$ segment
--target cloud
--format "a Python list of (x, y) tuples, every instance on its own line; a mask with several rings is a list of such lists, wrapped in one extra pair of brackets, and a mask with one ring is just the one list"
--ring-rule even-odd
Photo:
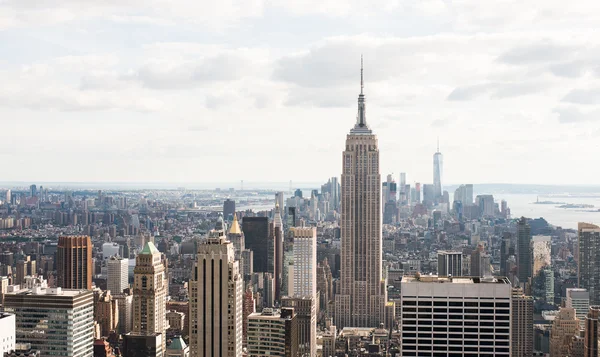
[(537, 82), (523, 82), (503, 83), (496, 82), (492, 83), (485, 83), (455, 88), (448, 96), (447, 99), (451, 101), (459, 101), (472, 100), (478, 97), (486, 95), (493, 99), (501, 99), (510, 98), (533, 94), (540, 92), (547, 86), (545, 83)]
[(498, 61), (503, 63), (515, 65), (542, 63), (554, 62), (568, 58), (572, 54), (573, 46), (560, 45), (547, 40), (539, 42), (530, 44), (526, 46), (521, 46), (513, 48), (498, 57)]
[(600, 111), (596, 110), (587, 112), (580, 111), (577, 107), (573, 106), (568, 106), (566, 107), (559, 107), (554, 109), (553, 113), (557, 114), (559, 122), (567, 124), (570, 123), (576, 123), (588, 121), (595, 121), (599, 120), (600, 116)]
[(569, 92), (565, 96), (562, 100), (562, 102), (567, 102), (577, 104), (600, 105), (600, 88), (593, 89), (574, 89)]

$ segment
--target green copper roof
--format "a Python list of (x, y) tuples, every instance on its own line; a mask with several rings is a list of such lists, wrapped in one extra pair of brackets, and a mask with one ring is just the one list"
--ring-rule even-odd
[(144, 247), (140, 253), (141, 254), (152, 255), (156, 253), (160, 254), (159, 250), (158, 250), (152, 242), (147, 242)]
[(168, 347), (167, 349), (172, 350), (176, 350), (180, 351), (186, 348), (187, 346), (183, 340), (180, 336), (176, 336), (178, 337), (174, 337), (171, 343)]

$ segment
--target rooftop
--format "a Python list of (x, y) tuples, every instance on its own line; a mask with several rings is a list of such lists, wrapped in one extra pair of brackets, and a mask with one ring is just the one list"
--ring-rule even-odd
[(160, 252), (155, 246), (152, 242), (147, 242), (144, 247), (140, 253), (140, 254), (151, 255), (156, 254), (160, 254)]
[(442, 283), (465, 284), (511, 284), (507, 277), (482, 277), (484, 278), (476, 277), (440, 277), (436, 275), (427, 275), (423, 276), (404, 276), (401, 283)]

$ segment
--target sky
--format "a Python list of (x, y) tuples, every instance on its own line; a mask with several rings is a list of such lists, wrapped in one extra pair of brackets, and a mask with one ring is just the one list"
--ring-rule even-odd
[(345, 137), (355, 123), (360, 82), (360, 58), (363, 54), (367, 121), (379, 140), (382, 176), (407, 172), (407, 182), (431, 182), (437, 137), (444, 157), (444, 183), (597, 184), (600, 171), (600, 38), (597, 28), (600, 18), (600, 1), (516, 0), (369, 0), (241, 0), (197, 1), (167, 0), (0, 0), (0, 181), (120, 182), (321, 181), (340, 175)]

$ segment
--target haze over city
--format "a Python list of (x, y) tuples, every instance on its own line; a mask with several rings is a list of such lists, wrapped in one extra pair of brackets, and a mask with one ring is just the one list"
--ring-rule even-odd
[(596, 184), (600, 168), (589, 161), (599, 150), (598, 100), (600, 96), (598, 73), (599, 39), (594, 33), (599, 19), (598, 1), (565, 2), (559, 1), (452, 2), (448, 1), (304, 1), (300, 2), (236, 1), (203, 2), (171, 1), (109, 1), (95, 2), (61, 1), (37, 2), (20, 0), (0, 2), (0, 77), (0, 115), (3, 133), (10, 133), (0, 144), (4, 168), (2, 181), (39, 182), (237, 182), (243, 179), (249, 182), (318, 182), (341, 173), (340, 149), (355, 118), (361, 53), (365, 59), (365, 89), (369, 122), (379, 139), (382, 173), (408, 172), (408, 182), (426, 182), (432, 179), (431, 159), (438, 136), (444, 157), (444, 182), (453, 183)]

